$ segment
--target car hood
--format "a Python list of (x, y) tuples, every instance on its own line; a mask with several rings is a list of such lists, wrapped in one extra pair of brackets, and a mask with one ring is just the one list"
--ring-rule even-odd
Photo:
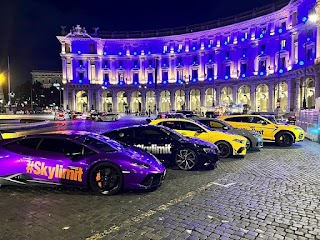
[(200, 145), (206, 147), (211, 148), (218, 149), (216, 145), (212, 143), (202, 140), (198, 138), (188, 138), (189, 141), (187, 142)]
[(130, 146), (125, 148), (119, 153), (120, 153), (126, 156), (128, 158), (125, 160), (141, 164), (146, 164), (151, 165), (157, 167), (163, 166), (161, 162), (152, 154), (140, 148), (134, 146)]

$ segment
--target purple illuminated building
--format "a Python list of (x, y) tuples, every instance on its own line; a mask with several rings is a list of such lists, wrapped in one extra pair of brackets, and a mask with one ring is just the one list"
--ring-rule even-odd
[(144, 32), (112, 33), (100, 31), (97, 27), (92, 34), (78, 25), (72, 28), (69, 33), (57, 37), (61, 44), (62, 67), (64, 88), (64, 108), (79, 111), (87, 111), (91, 109), (102, 111), (124, 112), (129, 109), (132, 113), (158, 110), (162, 112), (185, 109), (204, 112), (215, 106), (250, 106), (251, 111), (273, 111), (278, 108), (281, 113), (315, 106), (315, 98), (320, 97), (320, 45), (320, 29), (319, 24), (320, 0), (292, 0), (289, 2), (281, 3), (255, 10), (251, 12), (204, 24), (174, 29), (166, 29)]

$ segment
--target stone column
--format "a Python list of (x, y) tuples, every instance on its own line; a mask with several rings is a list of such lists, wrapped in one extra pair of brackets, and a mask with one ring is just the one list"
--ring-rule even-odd
[(88, 90), (88, 102), (87, 111), (89, 111), (93, 108), (91, 107), (94, 107), (93, 104), (93, 92), (90, 88), (90, 90)]
[(89, 84), (92, 84), (93, 80), (92, 82), (93, 78), (92, 80), (92, 74), (91, 61), (89, 57), (87, 60), (86, 58), (87, 66), (87, 77)]
[(133, 92), (129, 91), (127, 93), (127, 103), (128, 109), (130, 112), (131, 114), (132, 110), (131, 99), (132, 93)]
[(295, 93), (296, 91), (295, 98), (295, 106), (296, 110), (299, 110), (302, 102), (301, 95), (301, 90), (300, 83), (301, 85), (300, 78), (296, 78), (295, 80), (296, 84)]
[(185, 90), (185, 110), (189, 110), (190, 108), (190, 91), (187, 87)]
[(292, 90), (292, 83), (291, 79), (289, 79), (287, 80), (288, 90), (287, 103), (287, 107), (286, 112), (290, 112), (291, 106)]
[(256, 88), (255, 84), (251, 83), (250, 86), (250, 103), (251, 111), (256, 111)]
[(117, 96), (117, 92), (114, 90), (112, 93), (112, 112), (118, 112)]
[(204, 80), (204, 67), (203, 63), (204, 63), (203, 59), (204, 57), (204, 53), (200, 52), (199, 55), (199, 68), (198, 79), (202, 81)]
[(238, 90), (239, 90), (237, 85), (233, 85), (235, 86), (231, 87), (232, 89), (232, 101), (236, 104), (237, 104)]
[(170, 93), (170, 105), (171, 107), (170, 106), (170, 111), (175, 110), (175, 90), (171, 90)]
[(320, 77), (319, 75), (315, 75), (314, 77), (315, 87), (315, 98), (320, 97)]
[(315, 61), (316, 63), (320, 63), (320, 23), (317, 23), (316, 32), (316, 57)]
[(110, 70), (111, 70), (109, 78), (111, 84), (112, 83), (116, 83), (117, 81), (113, 79), (116, 77), (115, 66), (115, 61), (114, 59), (110, 59)]
[(69, 105), (69, 101), (68, 97), (69, 99), (69, 94), (67, 90), (66, 89), (66, 85), (64, 85), (64, 89), (65, 89), (63, 92), (63, 107), (66, 111), (67, 107), (68, 103)]
[(76, 107), (76, 96), (75, 89), (72, 90), (71, 101), (71, 110), (76, 111), (77, 110)]
[(274, 99), (275, 92), (274, 91), (275, 87), (274, 83), (270, 83), (268, 86), (269, 90), (268, 103), (268, 111), (273, 112), (275, 108)]
[(101, 98), (102, 93), (101, 90), (97, 90), (96, 93), (96, 110), (98, 111), (102, 111), (102, 96)]
[(201, 88), (200, 91), (200, 105), (201, 103), (200, 107), (205, 107), (206, 105), (205, 92), (205, 88)]
[(216, 86), (215, 90), (216, 88), (216, 101), (215, 106), (219, 106), (221, 101), (220, 97), (221, 99), (221, 86)]
[(156, 108), (156, 112), (157, 114), (160, 110), (160, 94), (162, 92), (158, 89), (155, 90), (155, 96)]
[(143, 89), (141, 92), (141, 111), (143, 115), (146, 111), (146, 93)]
[(174, 60), (175, 60), (174, 56), (170, 56), (169, 59), (169, 82), (171, 83), (175, 82), (175, 73), (174, 68), (175, 70), (175, 65)]

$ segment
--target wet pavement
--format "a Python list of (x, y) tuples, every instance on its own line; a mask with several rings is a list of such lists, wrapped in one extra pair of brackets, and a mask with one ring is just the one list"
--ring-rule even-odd
[[(260, 151), (248, 153), (245, 158), (232, 158), (221, 160), (216, 170), (187, 172), (169, 169), (166, 179), (160, 188), (151, 192), (125, 192), (115, 196), (99, 196), (85, 190), (57, 188), (50, 189), (36, 188), (0, 187), (0, 213), (2, 221), (0, 227), (0, 239), (118, 239), (289, 239), (320, 239), (320, 145), (307, 140), (287, 148), (282, 148), (269, 144)], [(100, 133), (121, 126), (145, 123), (145, 118), (125, 118), (117, 122), (64, 121), (54, 122), (49, 128), (40, 128), (31, 132), (40, 132), (72, 129), (92, 131)]]

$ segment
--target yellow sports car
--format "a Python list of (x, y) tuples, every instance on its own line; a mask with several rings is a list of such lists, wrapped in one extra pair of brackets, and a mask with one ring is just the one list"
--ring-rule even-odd
[(305, 133), (303, 129), (297, 126), (291, 125), (287, 125), (274, 123), (263, 117), (258, 115), (230, 115), (226, 116), (221, 116), (218, 118), (227, 122), (231, 125), (236, 128), (242, 128), (250, 130), (254, 130), (258, 132), (263, 136), (264, 142), (275, 142), (277, 145), (285, 147), (291, 146), (295, 142), (302, 141), (305, 137)]
[(246, 144), (247, 138), (238, 135), (223, 133), (224, 132), (215, 131), (204, 125), (194, 120), (184, 119), (157, 119), (150, 121), (150, 124), (155, 125), (162, 125), (175, 130), (185, 136), (189, 137), (193, 137), (210, 142), (216, 144), (220, 151), (220, 157), (224, 158), (233, 155), (239, 155), (244, 156), (246, 153)]

